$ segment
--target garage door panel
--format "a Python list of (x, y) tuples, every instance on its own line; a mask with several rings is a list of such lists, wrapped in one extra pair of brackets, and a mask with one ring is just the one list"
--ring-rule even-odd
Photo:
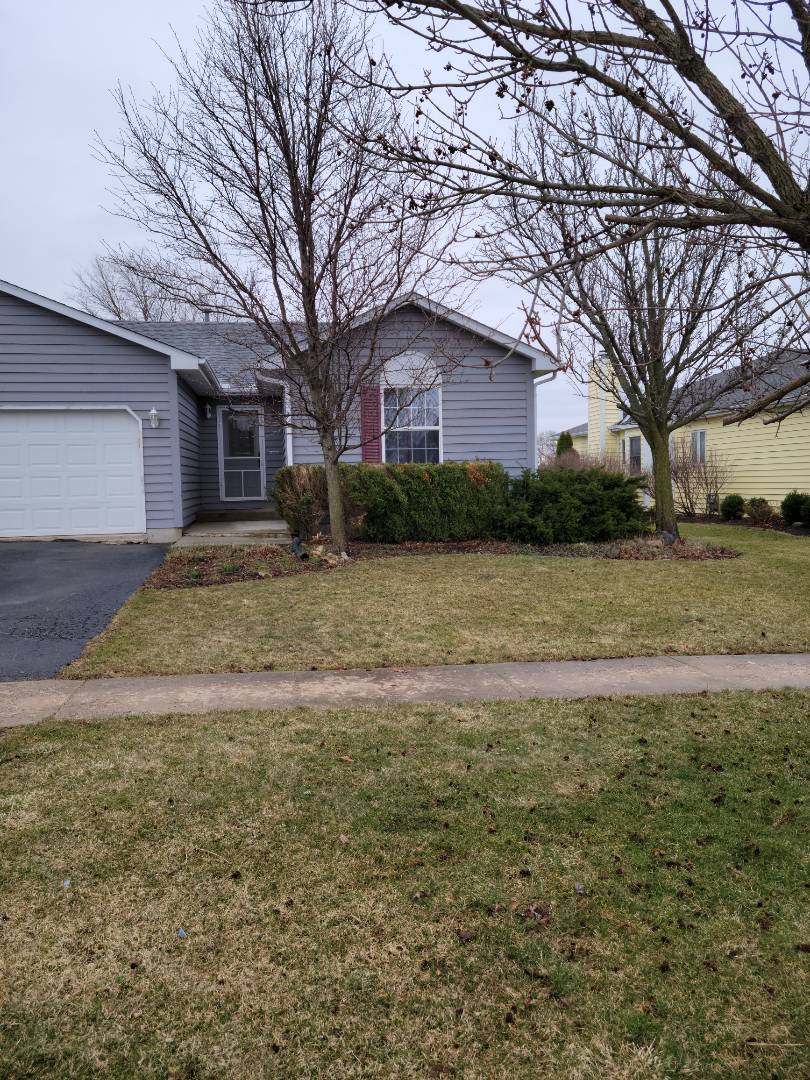
[(112, 531), (127, 531), (127, 523), (131, 521), (134, 508), (130, 505), (119, 507), (108, 507), (106, 513), (106, 526), (103, 531), (107, 532)]
[[(85, 497), (96, 498), (102, 493), (100, 489), (100, 478), (94, 474), (70, 476), (68, 479), (68, 493), (71, 498), (80, 498)], [(105, 485), (105, 489), (104, 494), (110, 494), (109, 485)]]
[(140, 425), (126, 410), (0, 410), (0, 536), (31, 535), (85, 535), (115, 533), (141, 533), (146, 530), (145, 518)]
[(29, 463), (32, 467), (43, 466), (54, 466), (60, 464), (60, 459), (63, 448), (61, 443), (54, 442), (49, 444), (42, 443), (28, 446), (28, 457)]
[(4, 499), (21, 498), (23, 493), (23, 488), (21, 479), (17, 478), (0, 478), (0, 500)]
[(22, 451), (18, 441), (3, 443), (0, 439), (0, 471), (7, 466), (19, 466), (22, 460)]
[(62, 506), (49, 507), (39, 506), (31, 509), (31, 521), (34, 527), (34, 532), (40, 530), (44, 530), (48, 532), (55, 531), (60, 531), (62, 524)]
[(70, 465), (80, 465), (95, 466), (97, 461), (98, 450), (96, 446), (83, 442), (74, 442), (66, 444), (67, 461)]
[(64, 426), (64, 414), (53, 411), (52, 420), (46, 415), (50, 410), (24, 412), (22, 415), (22, 421), (19, 430), (31, 434), (40, 434), (49, 439), (56, 431), (62, 430)]

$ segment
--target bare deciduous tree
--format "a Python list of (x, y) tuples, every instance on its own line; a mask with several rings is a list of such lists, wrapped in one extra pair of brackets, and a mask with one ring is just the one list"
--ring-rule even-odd
[[(711, 411), (723, 396), (749, 385), (773, 364), (773, 355), (797, 337), (791, 321), (795, 300), (784, 281), (779, 251), (770, 250), (770, 263), (763, 262), (763, 251), (735, 225), (717, 225), (711, 230), (686, 232), (663, 226), (634, 241), (604, 249), (598, 257), (583, 257), (600, 225), (598, 211), (589, 205), (541, 204), (517, 195), (495, 203), (496, 224), (484, 242), (491, 268), (532, 290), (530, 319), (541, 342), (573, 376), (595, 385), (637, 424), (652, 453), (657, 529), (677, 535), (669, 449), (671, 433)], [(628, 185), (642, 167), (656, 168), (656, 152), (649, 150), (650, 120), (637, 117), (629, 107), (603, 101), (595, 110), (594, 122), (601, 130), (601, 153), (613, 162), (607, 177), (615, 189)], [(587, 165), (587, 149), (545, 160), (543, 170), (560, 187), (573, 186)], [(544, 121), (538, 121), (513, 154), (518, 161), (530, 160), (543, 150)], [(668, 160), (678, 167), (678, 152), (673, 150)]]
[(190, 320), (202, 318), (202, 314), (199, 308), (179, 301), (160, 290), (150, 278), (139, 273), (131, 264), (131, 256), (117, 257), (114, 251), (101, 256), (97, 256), (86, 270), (77, 273), (73, 296), (77, 304), (84, 310), (100, 318), (120, 320)]
[(540, 464), (556, 455), (556, 450), (558, 435), (556, 432), (549, 430), (538, 432), (537, 439), (537, 459)]
[(412, 339), (392, 342), (385, 332), (385, 319), (393, 303), (435, 277), (445, 241), (436, 223), (413, 213), (417, 204), (407, 176), (380, 168), (370, 149), (371, 136), (388, 122), (390, 98), (351, 77), (347, 64), (356, 66), (368, 56), (363, 26), (343, 4), (319, 0), (302, 10), (249, 0), (225, 0), (209, 17), (193, 55), (178, 46), (175, 89), (142, 105), (120, 90), (118, 100), (124, 123), (122, 145), (102, 147), (121, 184), (120, 212), (138, 220), (159, 242), (166, 259), (134, 253), (127, 266), (177, 301), (210, 310), (220, 319), (244, 319), (258, 331), (257, 367), (264, 378), (280, 378), (291, 398), (286, 422), (313, 432), (323, 453), (333, 542), (343, 551), (348, 545), (338, 466), (341, 456), (361, 440), (358, 423), (362, 388), (379, 381), (395, 357), (410, 365), (411, 399), (437, 381), (442, 364), (418, 349), (426, 328), (415, 329)]
[[(438, 74), (427, 72), (420, 86), (406, 85), (389, 69), (388, 84), (402, 93), (416, 92), (424, 130), (417, 138), (380, 138), (382, 151), (442, 176), (446, 193), (465, 200), (504, 193), (559, 206), (592, 207), (602, 215), (581, 257), (661, 227), (692, 231), (736, 226), (794, 258), (798, 292), (808, 287), (807, 256), (810, 251), (810, 140), (810, 7), (805, 0), (740, 0), (730, 5), (662, 0), (616, 0), (569, 4), (490, 0), (367, 0), (396, 24), (421, 36), (444, 61)], [(588, 106), (594, 100), (625, 102), (643, 122), (647, 147), (658, 152), (651, 159), (639, 154), (619, 185), (610, 180), (614, 162), (598, 124), (600, 112)], [(544, 118), (544, 153), (529, 161), (517, 158), (487, 134), (486, 101), (492, 93), (498, 101), (503, 119)], [(563, 180), (544, 168), (547, 161), (573, 151), (586, 151), (589, 167)], [(810, 401), (810, 371), (788, 387), (793, 412)], [(747, 412), (779, 402), (778, 392)], [(677, 159), (662, 170), (659, 165), (674, 151)], [(583, 108), (568, 109), (570, 101), (583, 102)]]

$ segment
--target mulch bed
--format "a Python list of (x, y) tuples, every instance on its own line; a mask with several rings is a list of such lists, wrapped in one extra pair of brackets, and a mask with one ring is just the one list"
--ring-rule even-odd
[[(635, 561), (664, 561), (679, 560), (700, 561), (735, 558), (742, 554), (737, 550), (715, 545), (678, 541), (668, 547), (656, 539), (637, 538), (603, 543), (558, 544), (543, 546), (493, 541), (435, 542), (413, 542), (398, 544), (375, 544), (362, 542), (352, 543), (352, 561), (423, 555), (476, 554), (492, 556), (521, 555)], [(145, 588), (154, 590), (197, 587), (283, 577), (306, 573), (330, 571), (346, 564), (326, 560), (317, 556), (303, 560), (295, 558), (288, 549), (275, 545), (268, 546), (189, 548), (173, 551), (145, 583)]]
[(145, 589), (161, 589), (184, 588), (288, 576), (308, 572), (317, 572), (327, 568), (324, 564), (297, 560), (286, 548), (275, 545), (244, 547), (185, 548), (170, 552), (164, 562), (144, 583)]
[(712, 515), (697, 515), (691, 516), (679, 515), (678, 520), (682, 523), (688, 523), (750, 528), (771, 532), (776, 531), (802, 537), (810, 538), (810, 528), (799, 525), (788, 525), (778, 516), (768, 523), (755, 522), (747, 518), (728, 520)]

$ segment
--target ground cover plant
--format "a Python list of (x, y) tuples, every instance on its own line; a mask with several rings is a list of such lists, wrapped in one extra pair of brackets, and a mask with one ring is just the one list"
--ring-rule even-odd
[(74, 677), (280, 669), (330, 668), (557, 659), (672, 653), (807, 651), (810, 647), (810, 546), (803, 537), (725, 525), (686, 527), (688, 538), (743, 551), (742, 559), (640, 561), (635, 559), (545, 558), (534, 555), (434, 555), (359, 559), (337, 570), (192, 589), (142, 590), (123, 607), (110, 625), (65, 672)]
[(0, 739), (0, 1074), (7, 1077), (351, 1077), (550, 1078), (554, 1080), (669, 1080), (681, 1077), (804, 1080), (808, 1069), (807, 977), (810, 960), (806, 692), (311, 712), (257, 713), (42, 725)]

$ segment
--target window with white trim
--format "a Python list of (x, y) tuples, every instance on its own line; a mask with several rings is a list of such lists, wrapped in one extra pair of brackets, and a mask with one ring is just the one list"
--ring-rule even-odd
[(691, 431), (691, 457), (693, 462), (702, 464), (705, 463), (706, 445), (706, 429)]
[(441, 402), (440, 389), (436, 387), (417, 392), (413, 387), (384, 388), (383, 406), (384, 440), (384, 460), (389, 463), (438, 463), (441, 459)]

